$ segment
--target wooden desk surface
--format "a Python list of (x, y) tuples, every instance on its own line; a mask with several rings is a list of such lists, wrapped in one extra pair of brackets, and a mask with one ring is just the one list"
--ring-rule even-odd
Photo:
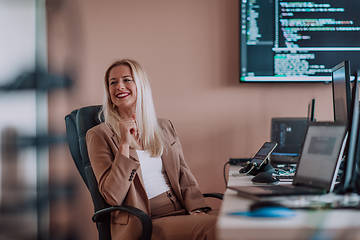
[[(229, 213), (239, 211), (248, 211), (250, 205), (253, 201), (249, 199), (243, 198), (237, 195), (236, 191), (227, 189), (224, 195), (217, 225), (217, 240), (223, 240), (246, 239), (312, 239), (316, 240), (349, 239), (360, 239), (360, 211), (351, 209), (345, 210), (296, 210), (296, 216), (288, 218), (268, 218), (237, 216), (230, 216)], [(237, 174), (240, 167), (236, 166), (231, 166), (228, 186), (235, 186), (252, 185), (251, 180), (252, 176), (240, 176)], [(290, 197), (294, 201), (300, 200), (301, 197)]]

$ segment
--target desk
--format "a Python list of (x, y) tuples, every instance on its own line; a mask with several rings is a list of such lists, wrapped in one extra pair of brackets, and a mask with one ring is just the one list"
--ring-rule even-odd
[[(327, 240), (342, 239), (360, 239), (360, 211), (351, 209), (343, 210), (319, 210), (315, 211), (307, 210), (296, 210), (296, 216), (289, 218), (262, 218), (250, 217), (230, 216), (227, 214), (236, 211), (247, 211), (250, 205), (253, 201), (249, 199), (243, 198), (237, 195), (236, 191), (227, 189), (224, 195), (217, 224), (217, 240), (252, 239), (275, 239), (279, 240), (300, 239)], [(251, 180), (252, 176), (238, 176), (239, 166), (230, 166), (228, 186), (239, 186), (252, 185)]]

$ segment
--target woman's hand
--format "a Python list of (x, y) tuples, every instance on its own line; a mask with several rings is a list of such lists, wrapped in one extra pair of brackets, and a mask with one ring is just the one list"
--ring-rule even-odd
[(129, 148), (131, 144), (133, 137), (137, 135), (136, 115), (133, 115), (132, 118), (123, 119), (119, 121), (119, 125), (121, 137), (120, 142), (120, 146), (119, 150), (124, 156), (129, 157)]
[(208, 214), (200, 209), (197, 209), (192, 211), (191, 210), (190, 215), (206, 215)]

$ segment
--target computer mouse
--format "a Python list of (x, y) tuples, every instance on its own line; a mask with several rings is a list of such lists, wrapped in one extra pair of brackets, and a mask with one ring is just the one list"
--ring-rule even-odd
[(251, 181), (254, 183), (260, 183), (271, 184), (278, 183), (279, 181), (279, 179), (275, 176), (271, 175), (273, 174), (269, 172), (260, 172), (254, 177), (253, 177)]
[(250, 205), (250, 211), (249, 216), (258, 217), (290, 217), (295, 216), (295, 211), (289, 208), (284, 206), (281, 204), (277, 202), (271, 201), (259, 201)]

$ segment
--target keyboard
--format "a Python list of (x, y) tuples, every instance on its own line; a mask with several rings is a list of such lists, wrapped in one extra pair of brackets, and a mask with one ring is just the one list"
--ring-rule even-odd
[(275, 175), (279, 180), (284, 182), (285, 180), (285, 182), (288, 181), (293, 181), (294, 175), (292, 174), (290, 175)]

